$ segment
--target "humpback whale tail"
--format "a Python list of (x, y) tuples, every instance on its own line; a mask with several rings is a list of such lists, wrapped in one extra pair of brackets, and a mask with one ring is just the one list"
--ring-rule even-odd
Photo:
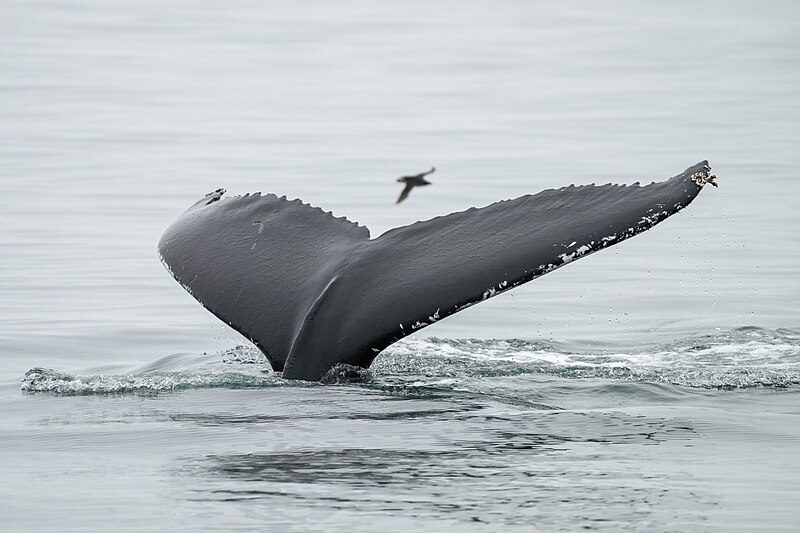
[(394, 342), (445, 317), (540, 276), (584, 256), (627, 239), (650, 228), (688, 205), (707, 182), (717, 186), (705, 160), (669, 180), (644, 186), (634, 185), (571, 186), (516, 198), (393, 229), (372, 240), (367, 228), (287, 197), (257, 194), (223, 198), (224, 189), (213, 191), (190, 207), (165, 232), (158, 245), (159, 256), (172, 275), (207, 309), (249, 339), (266, 355), (273, 368), (287, 378), (317, 380), (338, 363), (367, 368), (381, 351)]

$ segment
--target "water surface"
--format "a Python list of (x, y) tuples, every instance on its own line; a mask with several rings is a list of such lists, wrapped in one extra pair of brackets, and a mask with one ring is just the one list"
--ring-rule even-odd
[[(795, 2), (730, 2), (494, 3), (276, 3), (108, 2), (77, 0), (46, 2), (5, 1), (0, 6), (0, 420), (0, 498), (4, 530), (110, 529), (441, 530), (463, 531), (596, 529), (665, 531), (794, 530), (800, 521), (800, 410), (799, 259), (800, 11)], [(719, 177), (720, 189), (705, 190), (688, 209), (645, 234), (445, 320), (387, 349), (363, 382), (326, 385), (290, 382), (272, 374), (254, 349), (195, 302), (160, 266), (154, 249), (162, 230), (205, 192), (224, 186), (232, 194), (260, 191), (297, 197), (368, 226), (374, 236), (396, 226), (561, 185), (662, 180), (705, 158)], [(397, 207), (397, 177), (433, 166), (435, 182)]]

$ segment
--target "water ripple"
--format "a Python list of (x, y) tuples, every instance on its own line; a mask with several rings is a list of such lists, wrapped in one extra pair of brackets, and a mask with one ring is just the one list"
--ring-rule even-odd
[[(325, 383), (359, 386), (378, 390), (384, 393), (430, 396), (489, 395), (507, 402), (527, 404), (545, 409), (554, 408), (528, 384), (522, 392), (515, 391), (509, 379), (514, 377), (553, 378), (564, 380), (596, 380), (670, 384), (683, 387), (729, 389), (759, 387), (786, 387), (800, 384), (800, 331), (793, 329), (770, 330), (748, 327), (725, 332), (687, 337), (662, 346), (644, 347), (640, 350), (591, 352), (567, 345), (524, 340), (428, 339), (409, 339), (392, 346), (378, 358), (369, 372), (357, 372), (351, 367), (333, 369)], [(271, 371), (264, 357), (252, 346), (240, 345), (216, 354), (166, 356), (131, 373), (119, 375), (95, 374), (75, 375), (44, 368), (33, 368), (26, 373), (21, 384), (22, 391), (72, 395), (171, 391), (201, 388), (237, 388), (297, 386), (315, 386), (319, 384), (285, 380)]]

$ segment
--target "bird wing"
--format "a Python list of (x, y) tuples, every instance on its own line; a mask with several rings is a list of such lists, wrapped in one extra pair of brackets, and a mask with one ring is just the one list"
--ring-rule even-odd
[(402, 191), (397, 201), (395, 202), (398, 204), (407, 198), (411, 190), (414, 186), (414, 184), (407, 180), (405, 188)]

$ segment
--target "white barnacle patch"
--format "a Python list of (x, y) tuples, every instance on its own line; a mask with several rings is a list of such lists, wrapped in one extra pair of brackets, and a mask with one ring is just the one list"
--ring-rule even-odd
[(703, 171), (692, 174), (691, 179), (694, 183), (701, 187), (706, 183), (708, 174)]
[(658, 220), (658, 216), (656, 215), (651, 215), (649, 216), (644, 216), (640, 219), (639, 224), (640, 225), (648, 225), (646, 226), (654, 225)]
[(436, 309), (438, 310), (432, 315), (428, 317), (428, 320), (432, 323), (438, 321), (440, 318), (439, 313), (440, 309)]
[[(567, 264), (591, 251), (591, 246), (583, 244), (585, 245), (582, 245), (572, 252), (568, 254), (566, 253), (558, 256), (562, 263), (560, 264)], [(545, 271), (548, 272), (553, 269), (552, 268)]]
[(706, 183), (710, 183), (717, 188), (716, 177), (710, 174), (710, 166), (706, 165), (705, 166), (706, 171), (702, 171), (692, 174), (690, 178), (694, 183), (700, 187), (703, 187)]
[(485, 300), (505, 291), (510, 288), (507, 280), (501, 282), (495, 287), (491, 287), (484, 292), (482, 296), (482, 300)]
[(554, 270), (560, 266), (553, 263), (548, 264), (548, 265), (543, 267), (542, 272), (544, 274), (548, 273)]
[(191, 295), (194, 297), (194, 295), (193, 291), (188, 285), (184, 283), (179, 281), (180, 285)]
[(558, 256), (558, 257), (562, 262), (562, 264), (567, 264), (571, 262), (574, 258), (574, 254), (573, 253), (567, 254), (566, 253)]
[(670, 213), (666, 210), (662, 210), (664, 211), (657, 212), (650, 215), (644, 216), (640, 219), (639, 225), (643, 225), (652, 226), (654, 225), (664, 218), (666, 218)]
[(424, 327), (428, 325), (428, 323), (424, 322), (417, 321), (416, 323), (411, 326), (412, 330), (415, 330)]
[(158, 252), (158, 256), (160, 261), (165, 268), (172, 277), (177, 279), (170, 265), (169, 265), (164, 257), (159, 250)]
[(375, 353), (379, 353), (380, 351), (379, 349), (375, 348), (371, 348), (371, 350)]

